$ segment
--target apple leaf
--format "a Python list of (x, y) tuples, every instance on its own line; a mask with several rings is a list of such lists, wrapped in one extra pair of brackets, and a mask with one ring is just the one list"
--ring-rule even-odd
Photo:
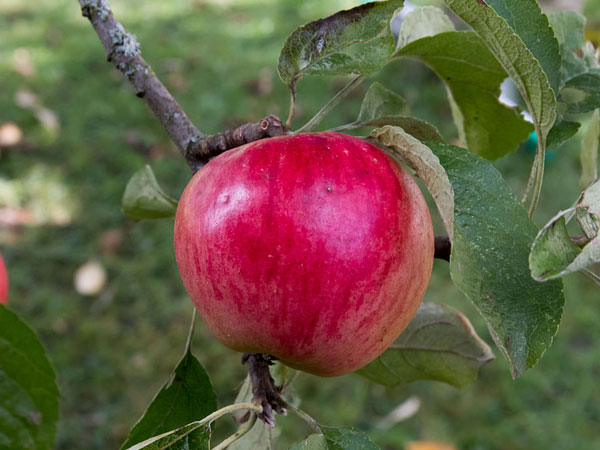
[(435, 202), (447, 232), (452, 239), (453, 227), (452, 223), (454, 212), (453, 190), (447, 175), (439, 160), (428, 147), (399, 127), (387, 125), (373, 130), (369, 136), (372, 143), (379, 146), (386, 152), (408, 165), (422, 179)]
[[(124, 449), (147, 439), (178, 428), (199, 420), (216, 410), (217, 406), (216, 396), (209, 378), (203, 367), (193, 355), (188, 348), (168, 381), (157, 394), (144, 414), (134, 426), (130, 432), (127, 440), (121, 448)], [(190, 441), (203, 442), (208, 435), (203, 428), (196, 431), (193, 430), (181, 440), (189, 443)]]
[(553, 29), (559, 44), (562, 61), (561, 70), (561, 88), (565, 81), (575, 76), (588, 71), (596, 65), (595, 58), (582, 50), (584, 43), (585, 36), (584, 31), (586, 22), (586, 18), (580, 14), (574, 11), (553, 11), (548, 14), (548, 18)]
[(194, 422), (178, 428), (147, 439), (127, 449), (128, 450), (197, 450), (210, 450), (210, 426), (201, 424), (197, 422)]
[(322, 434), (310, 434), (304, 441), (296, 443), (291, 446), (289, 450), (328, 450), (329, 448), (325, 436)]
[(419, 380), (432, 380), (441, 381), (457, 387), (463, 387), (475, 381), (479, 368), (495, 358), (488, 345), (479, 338), (469, 321), (461, 312), (449, 306), (436, 303), (422, 303), (415, 316), (404, 331), (388, 349), (374, 361), (358, 371), (357, 373), (377, 383), (390, 387)]
[(59, 414), (59, 393), (56, 383), (54, 370), (48, 360), (43, 346), (33, 331), (15, 314), (0, 303), (0, 447), (13, 450), (30, 449), (40, 450), (53, 448)]
[(355, 122), (337, 127), (328, 131), (340, 131), (367, 126), (377, 126), (392, 125), (401, 127), (408, 133), (420, 140), (425, 140), (444, 141), (437, 128), (425, 121), (406, 115), (400, 115), (397, 113), (408, 113), (408, 108), (404, 99), (395, 93), (387, 89), (377, 82), (371, 85), (364, 98), (361, 107), (357, 120)]
[(593, 111), (600, 106), (600, 69), (591, 69), (590, 71), (576, 76), (566, 81), (565, 86), (560, 93), (559, 100), (566, 105), (566, 113), (577, 114)]
[(327, 449), (332, 450), (379, 450), (379, 449), (364, 432), (354, 428), (342, 428), (326, 427), (322, 426), (321, 429), (326, 439)]
[(122, 202), (123, 212), (132, 219), (137, 221), (145, 219), (153, 219), (171, 217), (175, 215), (178, 202), (163, 192), (159, 185), (153, 172), (150, 166), (147, 165), (132, 176), (127, 185), (123, 197)]
[(582, 172), (579, 180), (579, 184), (582, 189), (584, 189), (598, 178), (598, 153), (600, 142), (600, 112), (597, 108), (593, 114), (582, 140), (580, 158)]
[(394, 48), (394, 42), (390, 27), (390, 22), (396, 11), (402, 8), (404, 0), (390, 0), (367, 3), (351, 9), (338, 12), (328, 17), (311, 22), (295, 30), (287, 39), (279, 57), (278, 70), (281, 80), (292, 89), (298, 80), (305, 74), (318, 75), (336, 75), (354, 73), (369, 74), (378, 70), (386, 63)]
[[(444, 0), (452, 10), (475, 30), (514, 82), (525, 102), (532, 117), (538, 136), (538, 153), (544, 155), (547, 134), (556, 120), (556, 101), (554, 88), (558, 83), (557, 76), (560, 66), (560, 57), (558, 43), (549, 25), (547, 17), (543, 15), (536, 0), (500, 0), (488, 3), (495, 5), (501, 14), (500, 16), (494, 8), (479, 3), (473, 0)], [(511, 27), (504, 16), (508, 16), (515, 29)], [(550, 82), (545, 70), (552, 74)]]
[(564, 304), (562, 281), (539, 283), (531, 278), (529, 270), (529, 252), (538, 230), (501, 175), (490, 162), (461, 148), (430, 141), (429, 146), (445, 169), (454, 191), (455, 212), (453, 225), (454, 229), (450, 267), (452, 280), (474, 303), (485, 319), (494, 342), (508, 361), (513, 377), (518, 377), (535, 364), (550, 345), (559, 325)]
[[(539, 232), (532, 246), (529, 262), (532, 276), (539, 281), (544, 281), (556, 279), (577, 271), (583, 271), (593, 264), (600, 262), (600, 180), (596, 182), (583, 192), (575, 207), (562, 211), (549, 221)], [(566, 226), (566, 217), (570, 218), (575, 215), (585, 234), (591, 240), (581, 249), (571, 242)]]
[(548, 134), (547, 141), (547, 149), (552, 150), (556, 149), (559, 147), (577, 133), (577, 132), (581, 126), (581, 124), (577, 122), (563, 121), (557, 121)]
[(397, 50), (414, 41), (437, 34), (450, 31), (455, 31), (454, 25), (448, 16), (440, 8), (433, 6), (427, 6), (416, 8), (405, 16), (398, 33), (397, 44)]
[(559, 43), (551, 26), (548, 17), (542, 13), (540, 6), (536, 0), (486, 0), (489, 5), (503, 18), (516, 33), (541, 66), (553, 91), (557, 94), (561, 83), (561, 55)]
[(531, 125), (524, 120), (517, 109), (506, 106), (499, 101), (501, 83), (507, 78), (506, 72), (489, 51), (480, 37), (474, 31), (450, 31), (423, 38), (412, 42), (396, 51), (393, 57), (406, 57), (421, 61), (433, 70), (447, 85), (449, 95), (456, 104), (453, 113), (461, 136), (470, 150), (489, 159), (496, 159), (517, 149), (533, 129)]

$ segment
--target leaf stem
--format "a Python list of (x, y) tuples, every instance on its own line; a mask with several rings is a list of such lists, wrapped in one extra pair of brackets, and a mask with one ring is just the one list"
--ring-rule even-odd
[(291, 128), (291, 124), (293, 117), (295, 113), (296, 97), (296, 80), (293, 80), (289, 87), (290, 89), (290, 103), (288, 115), (285, 125), (285, 130), (290, 130)]
[(367, 77), (361, 74), (354, 78), (348, 83), (333, 97), (302, 127), (295, 132), (300, 133), (308, 132), (312, 131), (333, 108)]
[(534, 214), (538, 204), (541, 192), (543, 180), (545, 159), (545, 155), (546, 137), (540, 132), (538, 136), (538, 144), (536, 152), (536, 176), (528, 212), (529, 217), (532, 218)]
[(258, 416), (254, 413), (252, 413), (248, 421), (241, 425), (235, 433), (224, 440), (218, 445), (211, 450), (224, 450), (231, 444), (239, 439), (248, 432), (249, 432), (256, 422)]
[(185, 348), (184, 355), (188, 353), (191, 349), (191, 345), (195, 328), (195, 326), (197, 315), (197, 311), (195, 307), (194, 306), (193, 311), (192, 318), (187, 337), (186, 342)]
[(292, 411), (299, 417), (305, 421), (316, 433), (322, 434), (323, 432), (320, 426), (317, 421), (305, 412), (291, 404), (287, 403), (285, 407)]

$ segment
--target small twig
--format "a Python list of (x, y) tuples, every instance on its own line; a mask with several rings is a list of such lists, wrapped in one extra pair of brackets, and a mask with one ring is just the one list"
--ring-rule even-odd
[(224, 440), (218, 445), (211, 450), (223, 450), (246, 434), (255, 424), (258, 416), (254, 413), (250, 413), (249, 420), (242, 424), (239, 428), (235, 433)]
[(316, 113), (314, 117), (309, 120), (306, 124), (296, 131), (298, 133), (303, 133), (312, 131), (333, 108), (356, 87), (367, 78), (363, 75), (358, 75), (349, 82)]
[(186, 342), (184, 354), (187, 354), (190, 350), (195, 328), (195, 326), (197, 315), (197, 311), (195, 307), (193, 309), (193, 313), (192, 318), (187, 337)]
[(434, 244), (434, 258), (442, 259), (446, 261), (450, 261), (451, 249), (451, 242), (448, 236), (436, 236)]
[(284, 407), (285, 403), (280, 397), (281, 389), (275, 386), (274, 379), (270, 376), (269, 366), (272, 365), (275, 358), (267, 354), (257, 353), (254, 354), (246, 353), (242, 357), (242, 364), (248, 364), (248, 371), (252, 387), (253, 395), (252, 403), (262, 407), (262, 412), (258, 414), (258, 418), (271, 428), (275, 426), (273, 411), (286, 416), (286, 411)]
[(135, 35), (127, 32), (115, 18), (107, 0), (79, 0), (83, 16), (89, 19), (104, 48), (107, 60), (125, 75), (134, 88), (137, 96), (144, 99), (148, 106), (159, 120), (194, 172), (204, 165), (213, 157), (229, 149), (252, 141), (283, 134), (283, 127), (280, 120), (271, 115), (259, 122), (246, 124), (233, 131), (228, 131), (211, 136), (205, 136), (191, 121), (178, 103), (158, 78), (148, 63), (142, 58), (140, 47)]

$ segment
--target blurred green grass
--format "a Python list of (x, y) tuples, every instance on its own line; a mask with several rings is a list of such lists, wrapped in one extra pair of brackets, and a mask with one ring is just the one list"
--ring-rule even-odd
[[(10, 304), (38, 331), (56, 368), (62, 399), (57, 449), (116, 449), (181, 356), (192, 307), (179, 279), (172, 248), (172, 220), (132, 223), (120, 211), (121, 196), (130, 174), (149, 162), (165, 190), (177, 198), (192, 174), (156, 120), (116, 70), (106, 63), (101, 45), (75, 0), (57, 0), (53, 2), (4, 0), (0, 4), (0, 124), (11, 120), (24, 132), (23, 143), (0, 154), (0, 203), (35, 212), (34, 225), (0, 229), (0, 245), (11, 276)], [(573, 275), (566, 280), (567, 301), (563, 322), (553, 345), (535, 369), (514, 382), (501, 355), (482, 370), (478, 383), (461, 390), (437, 383), (421, 382), (389, 391), (353, 375), (329, 380), (301, 374), (296, 384), (305, 410), (326, 425), (360, 426), (386, 449), (400, 449), (408, 441), (422, 439), (450, 442), (460, 449), (600, 449), (600, 393), (596, 383), (600, 373), (600, 316), (597, 291), (587, 280)], [(296, 26), (354, 4), (350, 1), (202, 0), (174, 0), (170, 2), (121, 0), (110, 2), (118, 18), (140, 40), (144, 56), (203, 132), (211, 133), (273, 113), (286, 117), (289, 94), (276, 76), (277, 56), (284, 39)], [(450, 142), (456, 137), (443, 87), (431, 72), (414, 62), (394, 62), (376, 78), (407, 98), (415, 115), (433, 122)], [(576, 142), (559, 149), (548, 163), (541, 205), (536, 218), (541, 224), (559, 209), (568, 207), (577, 196), (578, 150)], [(238, 355), (226, 349), (201, 324), (196, 332), (195, 353), (211, 375), (222, 406), (231, 402), (244, 375)], [(482, 320), (472, 305), (452, 285), (445, 262), (436, 262), (432, 281), (425, 300), (447, 302), (464, 311), (487, 342), (492, 344)], [(302, 124), (346, 82), (340, 79), (306, 78), (299, 83), (297, 126)], [(75, 269), (92, 258), (101, 262), (108, 272), (108, 283), (98, 296), (82, 297), (72, 287)], [(522, 192), (533, 156), (517, 151), (497, 163), (517, 192)], [(364, 84), (325, 120), (323, 128), (354, 120), (368, 83)], [(383, 417), (410, 396), (418, 396), (422, 406), (414, 416), (385, 430), (377, 427)], [(277, 419), (284, 432), (280, 448), (310, 431), (293, 416)], [(224, 419), (217, 424), (216, 441), (233, 430), (233, 424)], [(58, 118), (60, 129), (39, 115), (44, 107)], [(106, 232), (113, 230), (123, 242), (110, 249)], [(35, 107), (23, 101), (35, 95)]]

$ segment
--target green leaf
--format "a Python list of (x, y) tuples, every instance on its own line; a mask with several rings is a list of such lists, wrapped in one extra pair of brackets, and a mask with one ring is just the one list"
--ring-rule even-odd
[(415, 9), (406, 15), (402, 23), (398, 34), (397, 43), (397, 48), (399, 49), (414, 41), (437, 34), (449, 31), (455, 31), (454, 25), (448, 16), (439, 8), (432, 6), (426, 6)]
[(9, 450), (33, 449), (40, 450), (53, 448), (59, 414), (59, 394), (55, 379), (55, 373), (46, 355), (44, 347), (31, 329), (15, 314), (0, 303), (0, 447)]
[[(583, 271), (593, 264), (600, 262), (600, 180), (596, 182), (583, 192), (575, 207), (562, 211), (548, 222), (540, 231), (533, 244), (529, 260), (532, 276), (539, 281), (545, 281), (555, 279), (577, 271)], [(585, 234), (591, 240), (581, 249), (572, 243), (567, 231), (565, 218), (571, 218), (574, 213)]]
[(293, 444), (290, 448), (290, 450), (328, 450), (327, 442), (325, 436), (321, 434), (310, 434), (304, 441)]
[(429, 147), (398, 127), (392, 126), (386, 126), (373, 130), (369, 136), (371, 142), (382, 147), (384, 151), (408, 165), (422, 179), (435, 202), (445, 227), (450, 237), (452, 238), (453, 228), (454, 203), (452, 189), (445, 171), (437, 157), (432, 152)]
[[(157, 394), (142, 417), (134, 426), (130, 432), (127, 440), (121, 448), (124, 449), (147, 439), (178, 428), (190, 423), (201, 419), (215, 411), (217, 407), (216, 396), (208, 376), (201, 365), (188, 349), (176, 367), (170, 378)], [(202, 442), (205, 434), (204, 430), (192, 431), (185, 439), (190, 441), (194, 440)]]
[(582, 172), (579, 181), (580, 189), (584, 189), (598, 178), (598, 153), (600, 142), (600, 111), (596, 108), (588, 125), (584, 136), (582, 140), (580, 156), (580, 160)]
[(529, 252), (538, 230), (499, 173), (491, 163), (461, 148), (432, 142), (428, 144), (445, 169), (454, 190), (455, 213), (450, 270), (453, 281), (474, 303), (485, 319), (494, 341), (508, 361), (513, 377), (518, 377), (535, 364), (550, 345), (560, 322), (564, 301), (561, 281), (538, 283), (531, 278), (529, 270)]
[(581, 126), (581, 124), (577, 122), (561, 121), (557, 121), (548, 134), (547, 141), (547, 147), (550, 151), (556, 149), (577, 133), (577, 132)]
[(542, 13), (540, 6), (536, 0), (487, 0), (487, 2), (508, 24), (517, 34), (541, 66), (547, 77), (551, 88), (557, 93), (561, 83), (561, 55), (558, 41), (546, 15)]
[(444, 141), (436, 127), (423, 120), (408, 116), (397, 114), (402, 112), (407, 113), (408, 109), (404, 99), (398, 95), (382, 86), (379, 82), (375, 82), (370, 87), (362, 103), (358, 118), (355, 122), (337, 127), (329, 131), (339, 131), (357, 128), (367, 126), (377, 126), (392, 125), (401, 127), (408, 133), (420, 140), (425, 140)]
[[(524, 42), (509, 25), (492, 7), (482, 5), (472, 0), (445, 0), (445, 2), (459, 17), (472, 26), (514, 82), (522, 96), (534, 121), (540, 148), (544, 153), (546, 136), (556, 120), (556, 98), (549, 80), (544, 71), (555, 70), (558, 51), (558, 44), (549, 27), (547, 19), (541, 12), (535, 0), (505, 0), (506, 8), (500, 10), (505, 13), (522, 16), (511, 21), (518, 27), (517, 33), (521, 32), (526, 42), (540, 38), (540, 45), (532, 46), (532, 50), (528, 49)], [(547, 58), (537, 54), (545, 51), (549, 53)], [(535, 57), (540, 56), (543, 66)], [(553, 86), (558, 82), (553, 76)], [(501, 1), (493, 3), (498, 6)], [(558, 65), (560, 60), (558, 55)]]
[(417, 40), (396, 51), (393, 57), (406, 57), (419, 60), (432, 69), (446, 84), (451, 98), (457, 107), (453, 112), (460, 115), (455, 118), (461, 135), (465, 137), (467, 147), (472, 151), (489, 159), (496, 159), (517, 149), (532, 130), (531, 125), (523, 119), (517, 109), (508, 107), (499, 101), (501, 83), (507, 76), (506, 72), (486, 47), (484, 43), (476, 33), (471, 31), (451, 31)]
[(296, 82), (305, 74), (320, 75), (332, 75), (354, 73), (368, 74), (378, 70), (385, 64), (393, 50), (394, 44), (390, 26), (390, 22), (396, 11), (403, 7), (404, 0), (390, 0), (364, 4), (349, 10), (341, 11), (331, 16), (311, 22), (295, 30), (287, 39), (279, 57), (278, 70), (281, 80), (293, 89)]
[(344, 428), (322, 427), (321, 428), (326, 439), (327, 445), (329, 450), (379, 450), (379, 447), (375, 445), (365, 433), (357, 429), (351, 428)]
[(166, 194), (162, 191), (150, 166), (146, 165), (144, 168), (138, 171), (132, 176), (127, 185), (122, 200), (123, 210), (126, 215), (134, 220), (153, 219), (171, 217), (175, 215), (177, 205), (177, 201)]
[(449, 306), (436, 303), (422, 303), (415, 316), (397, 340), (381, 355), (373, 362), (361, 369), (357, 373), (377, 383), (391, 387), (419, 380), (432, 380), (444, 382), (457, 387), (463, 387), (475, 381), (479, 368), (495, 358), (488, 345), (478, 336), (467, 318), (459, 311)]
[(548, 14), (548, 18), (557, 38), (559, 44), (562, 61), (561, 70), (561, 88), (565, 81), (579, 74), (586, 72), (594, 66), (593, 59), (589, 57), (582, 52), (585, 37), (584, 32), (586, 21), (585, 17), (574, 11), (555, 11)]
[(210, 450), (210, 425), (202, 425), (197, 422), (194, 422), (181, 427), (147, 439), (127, 449), (129, 450)]
[(561, 90), (559, 100), (566, 105), (566, 113), (577, 114), (592, 111), (600, 107), (600, 69), (593, 69), (588, 72), (576, 76), (566, 81), (565, 87)]

